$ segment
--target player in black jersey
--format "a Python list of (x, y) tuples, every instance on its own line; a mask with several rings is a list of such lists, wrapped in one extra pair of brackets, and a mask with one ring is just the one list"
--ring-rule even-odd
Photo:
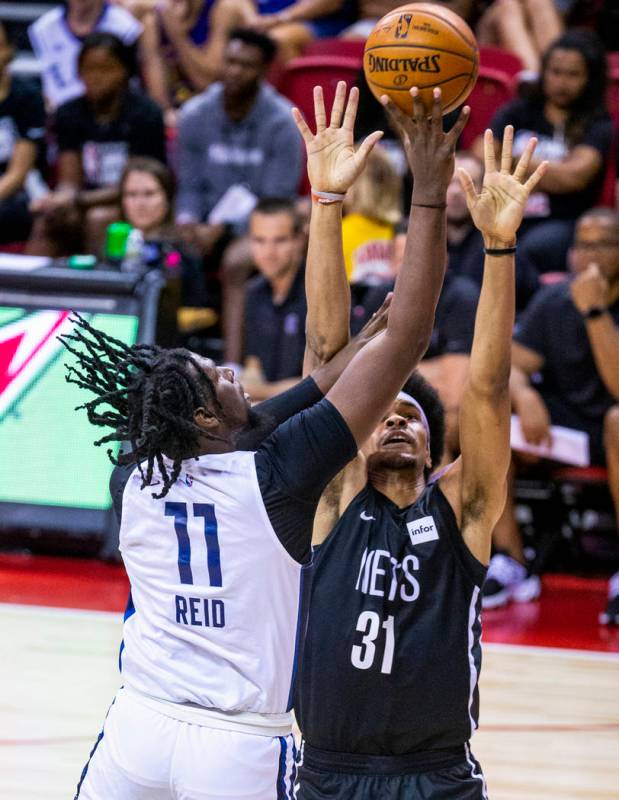
[[(414, 378), (395, 399), (370, 439), (367, 463), (358, 457), (326, 490), (315, 525), (315, 573), (295, 708), (304, 739), (297, 790), (297, 800), (449, 800), (479, 800), (487, 797), (483, 774), (468, 747), (478, 719), (478, 679), (481, 662), (480, 635), (481, 590), (490, 553), (491, 533), (505, 502), (509, 458), (509, 382), (511, 337), (514, 320), (514, 258), (516, 235), (528, 196), (544, 172), (545, 164), (529, 169), (536, 140), (531, 140), (512, 174), (512, 127), (505, 129), (500, 165), (496, 167), (493, 134), (485, 134), (485, 176), (481, 194), (477, 195), (469, 175), (459, 171), (473, 220), (484, 236), (486, 255), (467, 384), (462, 403), (460, 426), (461, 456), (433, 482), (428, 478), (443, 446), (437, 399)], [(339, 208), (328, 206), (313, 251), (332, 254), (331, 265), (310, 255), (307, 270), (309, 340), (340, 341), (348, 329), (337, 326), (342, 306), (346, 308), (343, 260), (336, 241), (341, 241)], [(417, 180), (421, 165), (414, 145), (432, 126), (415, 96), (413, 117), (408, 119), (390, 103), (386, 105), (400, 134), (415, 181), (412, 209), (422, 204), (444, 209), (447, 183), (437, 182), (432, 197), (420, 196)], [(329, 148), (307, 139), (309, 173), (329, 175)], [(416, 226), (423, 222), (411, 217), (406, 249), (413, 254)], [(408, 311), (416, 315), (424, 302), (421, 297)], [(346, 191), (341, 184), (336, 190), (323, 178), (327, 191)], [(442, 253), (446, 233), (440, 227)], [(433, 153), (425, 153), (432, 166)]]

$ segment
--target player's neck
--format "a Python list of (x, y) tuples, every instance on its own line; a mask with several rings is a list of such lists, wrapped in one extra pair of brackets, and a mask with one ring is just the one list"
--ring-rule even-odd
[(80, 37), (84, 36), (91, 32), (101, 15), (103, 4), (94, 2), (91, 5), (84, 8), (69, 8), (67, 12), (67, 20), (70, 28), (74, 34)]
[(368, 480), (373, 487), (400, 508), (404, 508), (412, 504), (421, 496), (427, 485), (423, 468), (412, 467), (408, 469), (386, 469), (381, 467), (368, 471)]

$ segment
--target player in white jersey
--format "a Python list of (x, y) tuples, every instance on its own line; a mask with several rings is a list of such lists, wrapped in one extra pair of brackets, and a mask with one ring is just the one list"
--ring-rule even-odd
[(29, 37), (35, 54), (41, 65), (44, 93), (48, 106), (55, 108), (83, 94), (84, 86), (78, 75), (77, 62), (83, 39), (87, 33), (102, 32), (114, 34), (129, 47), (136, 44), (143, 31), (143, 26), (126, 9), (98, 0), (69, 0), (66, 7), (53, 8), (35, 21), (29, 28)]
[[(96, 396), (85, 404), (91, 423), (113, 428), (100, 442), (128, 442), (112, 481), (114, 503), (121, 520), (120, 545), (131, 586), (121, 657), (123, 685), (110, 709), (102, 733), (81, 778), (76, 797), (85, 800), (217, 800), (274, 800), (292, 797), (294, 771), (290, 713), (297, 652), (306, 616), (303, 602), (311, 573), (311, 538), (314, 513), (324, 487), (358, 451), (427, 347), (445, 268), (444, 218), (434, 198), (453, 170), (454, 146), (467, 114), (446, 137), (442, 133), (438, 98), (431, 126), (422, 126), (410, 146), (418, 159), (411, 233), (384, 331), (366, 331), (367, 344), (352, 343), (295, 388), (254, 410), (232, 372), (186, 350), (143, 346), (128, 347), (94, 329), (83, 318), (64, 342), (78, 360), (67, 377)], [(314, 175), (315, 212), (312, 216), (309, 248), (316, 247), (316, 229), (326, 203), (340, 202), (337, 189), (359, 173), (379, 133), (371, 135), (356, 153), (352, 142), (358, 92), (354, 89), (345, 110), (345, 86), (339, 86), (329, 127), (338, 131), (327, 185)], [(321, 91), (316, 90), (316, 121), (319, 132), (327, 126)]]

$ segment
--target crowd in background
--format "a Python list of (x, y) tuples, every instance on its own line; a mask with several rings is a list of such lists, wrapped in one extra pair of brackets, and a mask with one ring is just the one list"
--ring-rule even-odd
[[(299, 378), (302, 370), (306, 305), (303, 270), (309, 206), (301, 145), (286, 95), (285, 65), (321, 40), (364, 40), (379, 17), (402, 3), (383, 0), (144, 0), (70, 0), (33, 21), (24, 37), (11, 26), (0, 27), (0, 246), (55, 258), (87, 252), (104, 258), (108, 225), (122, 219), (142, 233), (144, 267), (161, 269), (172, 250), (182, 260), (182, 306), (211, 311), (223, 344), (219, 359), (236, 365), (249, 393), (257, 400), (269, 397)], [(534, 164), (546, 158), (550, 165), (527, 209), (517, 256), (517, 320), (513, 356), (513, 405), (528, 443), (549, 442), (553, 424), (587, 432), (592, 464), (606, 466), (617, 520), (619, 516), (619, 195), (617, 178), (619, 107), (609, 106), (608, 69), (612, 54), (619, 50), (619, 10), (613, 0), (453, 0), (442, 3), (467, 19), (482, 46), (510, 52), (519, 62), (511, 101), (497, 109), (489, 123), (498, 138), (508, 123), (515, 128), (514, 153), (518, 157), (531, 133), (539, 139)], [(410, 192), (397, 139), (359, 72), (358, 136), (382, 127), (386, 135), (344, 205), (343, 246), (353, 299), (351, 331), (358, 331), (393, 286), (402, 256)], [(470, 218), (461, 186), (454, 178), (447, 195), (448, 274), (437, 311), (433, 338), (419, 371), (438, 389), (447, 412), (447, 456), (449, 461), (458, 452), (458, 409), (466, 375), (482, 275), (483, 243)], [(495, 535), (496, 550), (486, 588), (486, 606), (535, 598), (540, 592), (539, 576), (528, 569), (511, 498)], [(480, 136), (456, 158), (480, 186), (483, 178)], [(15, 65), (15, 54), (31, 47), (41, 77), (24, 76)], [(619, 577), (612, 578), (610, 614), (619, 617)], [(514, 458), (514, 473), (523, 465)]]

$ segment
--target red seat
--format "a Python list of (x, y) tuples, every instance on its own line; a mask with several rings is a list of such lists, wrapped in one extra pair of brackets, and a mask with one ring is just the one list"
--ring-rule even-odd
[(516, 75), (525, 68), (519, 56), (497, 47), (488, 46), (480, 47), (480, 63), (482, 66), (501, 71), (512, 77)]
[(319, 38), (314, 40), (308, 44), (304, 51), (303, 56), (310, 56), (325, 55), (332, 56), (344, 56), (358, 59), (361, 65), (365, 45), (365, 41), (361, 39), (320, 38)]
[(619, 52), (612, 52), (607, 54), (608, 66), (608, 77), (607, 100), (608, 108), (615, 127), (619, 126)]
[(460, 149), (468, 149), (478, 136), (482, 135), (484, 131), (488, 126), (497, 109), (509, 101), (514, 97), (513, 79), (504, 72), (481, 65), (479, 75), (475, 86), (465, 103), (471, 107), (471, 116), (461, 136)]
[[(315, 85), (322, 85), (327, 113), (332, 105), (338, 81), (344, 80), (350, 89), (356, 83), (361, 65), (360, 59), (342, 56), (315, 55), (317, 56), (303, 56), (291, 60), (285, 67), (282, 74), (279, 89), (302, 113), (312, 129), (314, 128), (313, 89)], [(304, 168), (300, 194), (309, 194), (309, 186)]]
[(552, 477), (555, 481), (562, 482), (566, 481), (590, 484), (602, 484), (608, 482), (608, 473), (605, 467), (594, 466), (592, 467), (562, 467), (557, 469), (552, 472)]

